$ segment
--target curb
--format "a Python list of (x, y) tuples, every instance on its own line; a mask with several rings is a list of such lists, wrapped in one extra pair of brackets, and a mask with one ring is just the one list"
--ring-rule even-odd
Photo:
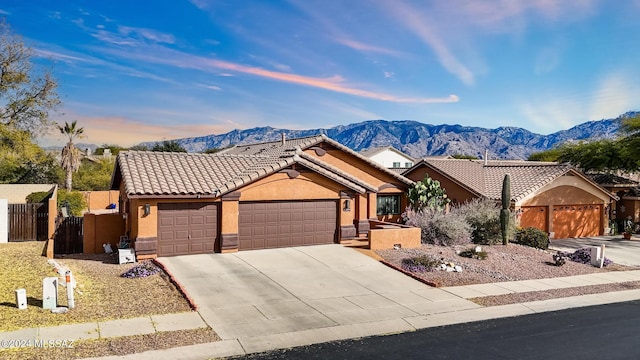
[(432, 281), (426, 280), (415, 275), (414, 274), (396, 266), (384, 260), (379, 260), (379, 262), (397, 271), (401, 272), (401, 273), (414, 279), (429, 286), (437, 288), (441, 287), (441, 285), (437, 283)]
[(190, 307), (193, 311), (197, 311), (198, 307), (195, 302), (189, 295), (182, 284), (176, 280), (174, 276), (166, 267), (166, 266), (156, 259), (155, 258), (150, 260), (163, 271), (166, 273), (170, 281), (178, 290), (187, 301)]

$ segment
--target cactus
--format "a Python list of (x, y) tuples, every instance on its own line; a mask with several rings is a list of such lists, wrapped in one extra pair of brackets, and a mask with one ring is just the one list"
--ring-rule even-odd
[(503, 179), (502, 194), (502, 209), (500, 215), (501, 231), (502, 235), (503, 245), (508, 245), (508, 232), (510, 217), (510, 204), (511, 200), (510, 181), (510, 175), (506, 174)]

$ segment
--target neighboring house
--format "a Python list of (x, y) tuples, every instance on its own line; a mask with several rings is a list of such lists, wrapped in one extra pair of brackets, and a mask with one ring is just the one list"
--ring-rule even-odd
[(609, 173), (598, 173), (596, 174), (587, 174), (590, 178), (604, 188), (618, 196), (619, 200), (611, 207), (610, 216), (611, 220), (617, 220), (619, 231), (622, 231), (622, 221), (630, 217), (633, 222), (640, 223), (640, 183), (635, 180)]
[(48, 192), (52, 191), (57, 188), (57, 184), (0, 184), (0, 199), (7, 199), (9, 204), (27, 204), (26, 198), (29, 194), (37, 192)]
[(387, 168), (392, 169), (396, 172), (401, 173), (415, 164), (415, 160), (411, 157), (398, 150), (391, 146), (384, 147), (377, 147), (364, 150), (360, 152), (363, 155)]
[(407, 204), (406, 192), (413, 182), (337, 142), (322, 135), (310, 137), (234, 147), (214, 154), (174, 153), (128, 151), (120, 153), (117, 157), (111, 188), (120, 190), (120, 210), (126, 218), (126, 235), (133, 240), (137, 255), (165, 256), (333, 243), (367, 234), (370, 229), (370, 220), (396, 221)]
[(484, 197), (496, 200), (500, 200), (503, 179), (505, 174), (510, 174), (512, 203), (522, 227), (535, 227), (550, 233), (552, 238), (584, 237), (602, 235), (608, 224), (608, 208), (616, 196), (594, 182), (579, 171), (569, 165), (545, 162), (515, 161), (494, 161), (426, 158), (404, 173), (405, 176), (416, 181), (422, 180), (426, 174), (439, 181), (453, 203), (463, 203), (475, 198)]

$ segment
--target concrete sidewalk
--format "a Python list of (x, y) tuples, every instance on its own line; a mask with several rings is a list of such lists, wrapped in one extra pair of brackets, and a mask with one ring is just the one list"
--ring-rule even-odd
[[(233, 356), (332, 341), (413, 331), (424, 328), (530, 314), (640, 299), (640, 289), (578, 296), (491, 307), (484, 307), (467, 300), (471, 298), (513, 293), (559, 289), (574, 287), (640, 281), (640, 270), (620, 272), (616, 271), (567, 277), (436, 288), (414, 286), (410, 291), (394, 292), (387, 291), (380, 294), (346, 296), (335, 300), (317, 301), (313, 299), (299, 299), (303, 307), (298, 302), (282, 301), (282, 307), (267, 307), (260, 305), (252, 311), (250, 306), (242, 305), (242, 312), (228, 314), (205, 308), (198, 310), (205, 313), (193, 312), (100, 322), (18, 330), (13, 332), (0, 332), (0, 340), (19, 339), (83, 340), (147, 334), (153, 332), (203, 328), (210, 326), (223, 337), (222, 341), (126, 355), (107, 357), (102, 359), (155, 359), (160, 358), (193, 359)], [(314, 315), (308, 318), (301, 313), (312, 308)], [(289, 305), (294, 305), (287, 314), (281, 313)], [(254, 317), (267, 316), (269, 321)], [(245, 322), (243, 317), (248, 317), (251, 321)], [(350, 304), (344, 312), (345, 304)]]
[[(640, 290), (631, 290), (578, 296), (491, 307), (483, 307), (475, 304), (461, 307), (469, 298), (529, 291), (559, 289), (579, 286), (627, 282), (640, 280), (640, 270), (594, 274), (548, 279), (518, 281), (431, 289), (430, 295), (433, 301), (432, 308), (423, 308), (423, 313), (391, 320), (375, 320), (365, 323), (339, 325), (275, 334), (252, 335), (250, 330), (246, 335), (213, 343), (201, 344), (120, 356), (105, 357), (100, 359), (145, 359), (154, 360), (158, 357), (180, 359), (201, 359), (243, 355), (272, 350), (332, 341), (405, 332), (426, 328), (499, 318), (518, 316), (585, 306), (592, 306), (640, 299)], [(387, 310), (383, 307), (377, 310), (382, 314)]]
[(173, 331), (203, 328), (208, 327), (198, 312), (187, 312), (183, 313), (168, 314), (100, 322), (69, 324), (61, 326), (30, 328), (7, 332), (0, 332), (0, 341), (13, 340), (57, 340), (76, 341), (149, 334), (154, 332)]

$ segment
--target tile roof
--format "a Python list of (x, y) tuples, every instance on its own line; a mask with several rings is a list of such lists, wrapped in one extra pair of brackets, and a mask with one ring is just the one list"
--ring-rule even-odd
[[(126, 193), (132, 195), (194, 195), (215, 196), (226, 193), (250, 181), (288, 166), (294, 163), (292, 159), (264, 156), (251, 156), (215, 154), (176, 153), (168, 152), (130, 151), (118, 153), (115, 177), (119, 174), (124, 182)], [(116, 185), (112, 182), (112, 187)]]
[(387, 168), (364, 155), (355, 151), (344, 145), (330, 138), (323, 134), (314, 136), (290, 139), (285, 139), (284, 144), (282, 140), (278, 141), (259, 143), (260, 144), (239, 145), (222, 151), (221, 153), (230, 154), (260, 155), (265, 154), (290, 154), (294, 152), (298, 149), (304, 150), (319, 144), (325, 142), (365, 162), (375, 168), (389, 174), (401, 182), (409, 186), (413, 185), (413, 181), (396, 172), (391, 171)]
[(549, 162), (517, 161), (508, 161), (502, 160), (492, 161), (456, 159), (426, 158), (416, 166), (426, 165), (440, 172), (455, 182), (480, 196), (484, 196), (496, 200), (501, 198), (502, 183), (505, 175), (510, 173), (511, 183), (511, 193), (513, 201), (518, 201), (549, 183), (555, 179), (570, 172), (574, 175), (580, 176), (592, 183), (603, 191), (609, 194), (606, 190), (601, 188), (569, 165)]
[(118, 154), (116, 165), (112, 179), (112, 188), (118, 189), (120, 179), (124, 182), (125, 192), (131, 196), (149, 196), (160, 195), (216, 197), (232, 191), (251, 182), (297, 163), (358, 192), (377, 191), (375, 187), (351, 175), (301, 151), (325, 141), (366, 161), (375, 167), (383, 170), (408, 185), (413, 184), (411, 180), (389, 170), (361, 155), (332, 140), (322, 135), (310, 137), (293, 139), (282, 141), (238, 146), (213, 154), (181, 153), (141, 151), (125, 151)]
[(634, 180), (609, 173), (590, 173), (586, 174), (590, 179), (599, 184), (603, 186), (612, 187), (634, 187), (639, 185), (639, 182)]

